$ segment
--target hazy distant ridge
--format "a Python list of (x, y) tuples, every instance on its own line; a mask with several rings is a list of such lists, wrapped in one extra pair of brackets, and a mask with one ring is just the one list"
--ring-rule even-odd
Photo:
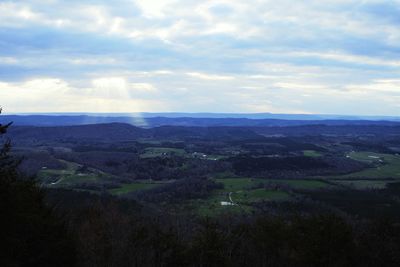
[(227, 114), (205, 113), (143, 113), (141, 117), (139, 114), (131, 114), (134, 116), (126, 116), (126, 114), (102, 114), (80, 115), (76, 114), (26, 115), (2, 115), (2, 122), (13, 121), (15, 125), (57, 126), (83, 125), (87, 124), (110, 123), (126, 123), (137, 126), (144, 127), (153, 127), (169, 125), (174, 126), (202, 126), (206, 127), (213, 126), (288, 126), (311, 125), (319, 124), (326, 125), (400, 125), (400, 118), (394, 117), (363, 117), (315, 115), (272, 114), (263, 113), (257, 114)]
[(143, 113), (135, 112), (133, 113), (29, 113), (11, 114), (14, 115), (34, 115), (57, 116), (78, 116), (101, 117), (124, 117), (147, 118), (163, 117), (164, 118), (236, 118), (259, 119), (270, 119), (293, 120), (377, 120), (400, 121), (400, 116), (373, 116), (351, 115), (316, 114), (287, 114), (265, 113), (209, 113), (205, 112), (199, 113), (169, 112), (160, 113), (142, 112)]

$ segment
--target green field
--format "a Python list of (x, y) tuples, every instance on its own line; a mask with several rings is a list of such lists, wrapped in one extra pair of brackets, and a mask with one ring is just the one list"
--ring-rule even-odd
[[(262, 188), (257, 188), (258, 186), (262, 186), (268, 183), (287, 185), (295, 189), (310, 190), (316, 190), (333, 186), (320, 180), (305, 180), (273, 179), (236, 178), (220, 178), (215, 180), (215, 181), (223, 184), (225, 189), (217, 190), (208, 198), (204, 200), (194, 200), (189, 202), (188, 206), (196, 210), (198, 214), (206, 216), (212, 216), (223, 213), (251, 212), (254, 208), (252, 206), (253, 203), (261, 201), (289, 201), (293, 198), (289, 193), (282, 190), (269, 190)], [(231, 199), (235, 205), (222, 206), (221, 201), (230, 202), (229, 193), (231, 193)]]
[[(185, 204), (187, 206), (192, 209), (196, 210), (196, 213), (203, 216), (212, 216), (219, 215), (223, 213), (247, 213), (254, 210), (253, 203), (264, 201), (289, 201), (293, 198), (289, 193), (282, 190), (272, 190), (261, 188), (254, 188), (267, 183), (275, 183), (288, 184), (294, 188), (311, 190), (329, 187), (330, 185), (322, 181), (316, 180), (292, 180), (264, 179), (242, 178), (226, 178), (228, 179), (219, 178), (214, 180), (224, 185), (224, 189), (216, 190), (209, 198), (201, 200), (193, 200)], [(231, 198), (234, 205), (222, 206), (220, 202), (231, 202)]]
[(76, 184), (82, 183), (99, 182), (105, 181), (113, 178), (113, 176), (92, 168), (88, 168), (88, 172), (79, 172), (80, 165), (76, 163), (60, 160), (61, 162), (65, 163), (67, 167), (64, 169), (57, 170), (55, 169), (43, 169), (39, 171), (38, 176), (38, 180), (43, 184), (50, 187), (57, 187), (70, 186)]
[(316, 151), (312, 150), (304, 150), (303, 153), (304, 156), (311, 157), (321, 157), (322, 155), (322, 154)]
[(139, 182), (127, 184), (122, 185), (120, 188), (117, 188), (110, 190), (110, 193), (116, 195), (121, 195), (136, 191), (150, 189), (161, 185), (165, 183), (163, 183), (147, 181), (139, 181)]
[(372, 164), (376, 166), (358, 172), (338, 177), (337, 178), (359, 177), (364, 178), (400, 178), (400, 156), (398, 155), (385, 154), (381, 154), (370, 152), (350, 152), (347, 156), (352, 159)]
[(369, 163), (379, 162), (379, 160), (384, 158), (385, 157), (389, 156), (390, 157), (394, 155), (386, 154), (382, 154), (371, 152), (353, 152), (355, 151), (348, 153), (347, 156), (352, 159)]
[[(249, 178), (219, 178), (214, 181), (224, 184), (224, 188), (215, 192), (206, 200), (191, 201), (191, 206), (197, 210), (198, 214), (202, 215), (211, 216), (227, 212), (229, 213), (250, 212), (253, 210), (252, 204), (261, 201), (289, 201), (293, 198), (289, 193), (279, 189), (275, 190), (264, 189), (262, 186), (268, 183), (286, 185), (294, 189), (305, 190), (316, 190), (333, 187), (335, 186), (332, 185), (320, 180), (308, 180), (304, 179), (300, 180), (288, 179), (271, 179)], [(235, 205), (229, 206), (222, 206), (221, 201), (230, 202), (229, 193), (231, 193), (231, 199)], [(256, 188), (260, 186), (262, 188)]]
[(209, 154), (211, 155), (197, 152), (191, 153), (187, 153), (184, 149), (165, 147), (149, 147), (144, 150), (144, 152), (139, 156), (142, 158), (164, 157), (175, 155), (173, 156), (177, 156), (191, 158), (198, 158), (208, 160), (218, 160), (223, 159), (228, 157), (229, 156)]
[(229, 196), (228, 198), (229, 193), (225, 192), (217, 192), (213, 194), (209, 198), (200, 200), (191, 200), (184, 204), (187, 208), (193, 210), (197, 215), (204, 216), (217, 216), (222, 214), (231, 213), (241, 213), (245, 212), (246, 213), (250, 212), (254, 209), (248, 205), (242, 205), (222, 206), (221, 201), (229, 202)]
[(150, 147), (145, 149), (144, 153), (143, 153), (139, 156), (142, 158), (148, 158), (165, 156), (170, 155), (185, 156), (186, 154), (185, 150), (183, 149), (172, 148), (162, 147)]

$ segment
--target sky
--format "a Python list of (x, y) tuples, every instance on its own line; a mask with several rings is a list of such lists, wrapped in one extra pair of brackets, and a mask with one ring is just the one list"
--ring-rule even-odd
[(60, 112), (195, 112), (256, 113), (260, 112), (315, 114), (379, 115), (400, 116), (400, 0), (385, 1), (369, 0), (246, 0), (112, 0), (38, 0), (0, 1), (0, 104), (6, 113)]

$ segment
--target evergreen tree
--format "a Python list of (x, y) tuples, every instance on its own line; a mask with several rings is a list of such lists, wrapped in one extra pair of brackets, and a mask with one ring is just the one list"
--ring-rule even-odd
[(0, 152), (0, 212), (1, 216), (0, 225), (0, 240), (1, 244), (0, 255), (0, 266), (74, 266), (74, 248), (72, 240), (68, 236), (66, 229), (63, 224), (49, 207), (45, 204), (44, 197), (44, 191), (31, 179), (25, 179), (19, 175), (17, 170), (18, 162), (10, 156), (11, 142), (4, 137), (11, 123), (4, 125), (0, 124), (0, 137), (2, 141), (2, 146)]

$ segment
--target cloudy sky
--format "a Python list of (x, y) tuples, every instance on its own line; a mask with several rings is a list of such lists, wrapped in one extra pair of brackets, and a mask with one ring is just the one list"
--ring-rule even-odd
[(8, 113), (25, 112), (208, 112), (236, 112), (311, 113), (373, 115), (400, 115), (400, 0), (387, 1), (367, 0), (247, 0), (112, 0), (38, 0), (0, 1), (0, 104)]

